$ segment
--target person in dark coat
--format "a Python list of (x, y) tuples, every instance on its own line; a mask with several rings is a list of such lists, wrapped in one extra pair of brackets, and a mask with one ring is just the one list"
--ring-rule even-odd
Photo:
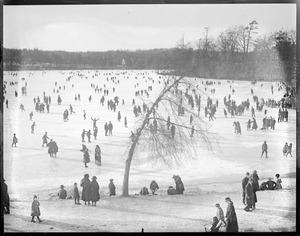
[(108, 125), (109, 136), (110, 135), (112, 135), (113, 125), (111, 122), (111, 120)]
[(254, 203), (254, 196), (253, 183), (253, 179), (250, 178), (245, 188), (245, 199), (246, 207), (243, 209), (246, 211), (250, 211), (250, 207), (251, 209)]
[(5, 214), (10, 214), (10, 201), (8, 191), (8, 187), (6, 183), (5, 184), (5, 179), (2, 178), (2, 183), (3, 188), (1, 191), (2, 198), (1, 196), (2, 203), (2, 207)]
[(225, 218), (226, 226), (226, 232), (238, 232), (238, 223), (236, 214), (234, 205), (233, 204), (233, 203), (229, 197), (227, 197), (226, 199), (225, 197), (225, 202), (228, 204), (227, 207)]
[(81, 184), (79, 184), (83, 187), (82, 194), (82, 199), (85, 203), (86, 206), (86, 203), (90, 204), (91, 198), (91, 183), (89, 179), (89, 175), (87, 174), (85, 174), (83, 179), (81, 180)]
[(88, 142), (91, 142), (90, 137), (91, 139), (91, 131), (90, 129), (87, 133), (86, 131), (86, 134), (88, 138)]
[(49, 143), (47, 144), (48, 148), (48, 152), (50, 155), (50, 157), (53, 157), (54, 149), (54, 143), (52, 139), (51, 139)]
[(108, 186), (109, 188), (110, 196), (112, 196), (116, 195), (115, 188), (116, 190), (116, 188), (113, 182), (113, 179), (110, 179), (110, 182)]
[(34, 121), (33, 124), (31, 126), (31, 133), (35, 134), (34, 133), (34, 129), (36, 125)]
[(91, 195), (92, 207), (95, 204), (96, 207), (96, 202), (99, 201), (100, 197), (99, 190), (99, 185), (97, 181), (96, 182), (97, 177), (95, 176), (92, 177), (91, 188)]
[(84, 140), (86, 132), (84, 128), (82, 134), (81, 132), (82, 142), (85, 142), (85, 140)]
[(96, 145), (95, 152), (95, 162), (96, 164), (101, 166), (101, 150), (99, 146), (100, 145)]
[(260, 190), (259, 185), (259, 181), (258, 183), (259, 178), (256, 170), (254, 170), (252, 174), (251, 173), (250, 178), (254, 179), (253, 180), (253, 185), (254, 199), (254, 203), (252, 209), (253, 210), (255, 209), (255, 205), (257, 201), (257, 197), (256, 192)]
[(54, 140), (53, 143), (53, 153), (56, 158), (56, 155), (58, 151), (58, 147), (56, 142)]
[(107, 136), (108, 130), (108, 126), (107, 121), (104, 126), (105, 134), (105, 136)]
[(16, 147), (17, 142), (18, 144), (18, 140), (15, 133), (14, 135), (13, 133), (13, 139), (12, 148), (14, 144), (15, 146)]
[(248, 172), (246, 172), (246, 176), (243, 178), (242, 183), (243, 194), (242, 197), (243, 195), (243, 200), (242, 201), (244, 205), (246, 205), (245, 200), (245, 188), (248, 182), (250, 175), (250, 173)]
[(41, 222), (43, 221), (39, 218), (40, 214), (41, 216), (40, 207), (39, 208), (40, 204), (38, 200), (36, 195), (34, 195), (31, 209), (31, 214), (32, 218), (31, 222), (35, 223), (34, 218), (36, 216), (40, 223)]
[(150, 190), (151, 190), (153, 195), (157, 195), (155, 193), (159, 188), (159, 187), (156, 181), (154, 179), (150, 184)]
[(145, 196), (149, 194), (149, 192), (147, 188), (146, 187), (142, 187), (140, 191), (140, 195), (144, 195)]
[(175, 182), (176, 186), (177, 194), (183, 194), (184, 189), (185, 191), (183, 183), (181, 179), (178, 175), (176, 177), (174, 174), (173, 178)]
[(208, 232), (219, 232), (219, 230), (220, 226), (218, 226), (218, 222), (219, 222), (218, 218), (216, 217), (217, 216), (213, 217), (211, 226), (210, 226), (208, 230), (207, 230), (205, 226), (205, 231)]
[(88, 163), (90, 162), (90, 156), (88, 152), (88, 150), (87, 148), (84, 152), (83, 150), (83, 161), (85, 165), (85, 167), (88, 167), (87, 164)]
[(79, 192), (77, 185), (77, 183), (74, 183), (74, 189), (73, 196), (75, 203), (76, 204), (80, 205), (79, 201), (80, 197)]
[(97, 135), (98, 131), (97, 125), (94, 129), (93, 133), (94, 139), (95, 141), (97, 139)]
[(264, 143), (262, 145), (262, 150), (261, 159), (264, 153), (265, 153), (265, 157), (268, 158), (267, 154), (268, 152), (268, 146), (266, 142), (265, 140)]
[(47, 132), (45, 132), (44, 136), (42, 138), (43, 142), (42, 147), (43, 145), (43, 148), (45, 143), (47, 147), (47, 142), (48, 144), (47, 139), (49, 139), (48, 135), (47, 137)]
[(64, 185), (59, 186), (61, 187), (61, 188), (58, 193), (59, 199), (66, 199), (67, 197), (67, 192), (64, 188)]

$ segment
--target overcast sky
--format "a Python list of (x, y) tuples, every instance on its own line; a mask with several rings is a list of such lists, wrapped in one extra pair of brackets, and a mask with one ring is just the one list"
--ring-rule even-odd
[(184, 35), (186, 41), (194, 41), (203, 36), (204, 28), (210, 26), (210, 35), (215, 37), (221, 32), (234, 25), (246, 25), (255, 19), (259, 24), (259, 34), (273, 32), (279, 29), (296, 29), (296, 4), (205, 4), (187, 5), (179, 4), (177, 5), (97, 5), (33, 6), (4, 6), (3, 26), (4, 42), (4, 48), (36, 48), (44, 50), (89, 51), (100, 51), (124, 49), (132, 50), (137, 49), (170, 48), (175, 46), (177, 41)]

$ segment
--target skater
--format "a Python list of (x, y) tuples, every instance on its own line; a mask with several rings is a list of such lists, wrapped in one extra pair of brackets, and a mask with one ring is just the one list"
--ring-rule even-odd
[(264, 143), (262, 145), (262, 150), (261, 159), (264, 153), (266, 154), (266, 156), (265, 154), (266, 158), (268, 158), (267, 154), (268, 150), (268, 146), (266, 142), (265, 140)]
[(85, 174), (83, 179), (81, 181), (80, 187), (81, 186), (83, 187), (82, 194), (82, 199), (85, 203), (85, 206), (88, 201), (88, 205), (90, 205), (91, 197), (91, 183), (89, 179), (89, 175), (87, 174)]
[(47, 144), (48, 150), (49, 155), (50, 153), (50, 157), (53, 157), (54, 151), (54, 143), (52, 139), (51, 139), (49, 143)]
[(55, 140), (54, 142), (53, 140), (53, 153), (55, 158), (56, 156), (58, 151), (58, 147)]
[(99, 116), (97, 119), (95, 117), (94, 120), (91, 116), (91, 120), (93, 121), (93, 131), (97, 125), (96, 126), (96, 122), (99, 120)]
[(242, 201), (244, 205), (246, 205), (245, 198), (245, 188), (249, 180), (250, 174), (249, 172), (246, 172), (246, 176), (243, 178), (242, 182), (243, 196), (243, 200)]
[(119, 123), (121, 119), (121, 114), (119, 110), (118, 112), (118, 116), (117, 117)]
[(90, 137), (91, 139), (91, 131), (90, 129), (87, 133), (86, 131), (86, 135), (88, 138), (88, 142), (91, 142)]
[(47, 137), (47, 133), (46, 131), (42, 138), (43, 142), (42, 147), (43, 145), (43, 148), (45, 143), (47, 147), (48, 141), (47, 143), (47, 139), (49, 139), (48, 135)]
[(104, 126), (105, 133), (105, 137), (106, 135), (107, 137), (108, 127), (107, 121)]
[(89, 164), (90, 160), (89, 156), (90, 156), (88, 152), (88, 151), (87, 147), (83, 152), (83, 161), (86, 168), (88, 167), (87, 164), (88, 162)]
[(34, 134), (34, 129), (36, 125), (34, 121), (33, 124), (31, 126), (31, 133)]
[(255, 206), (257, 201), (257, 197), (256, 192), (260, 190), (259, 185), (259, 181), (258, 183), (259, 178), (256, 170), (255, 169), (251, 175), (250, 174), (249, 180), (250, 178), (253, 179), (253, 184), (254, 200), (252, 210), (256, 209), (255, 208)]
[(233, 203), (229, 197), (225, 198), (225, 200), (227, 204), (227, 208), (225, 217), (226, 227), (226, 232), (238, 232), (238, 223), (236, 214), (234, 205), (233, 204)]
[(97, 139), (97, 136), (98, 130), (97, 125), (93, 131), (93, 135), (95, 141)]
[(3, 206), (2, 204), (3, 209), (4, 213), (5, 214), (10, 214), (10, 200), (8, 192), (8, 187), (6, 183), (5, 184), (5, 180), (6, 179), (2, 178), (2, 183), (3, 189), (1, 189), (1, 193), (2, 197), (1, 198)]
[(14, 144), (15, 146), (16, 147), (17, 142), (18, 144), (18, 140), (15, 133), (14, 135), (13, 133), (13, 139), (12, 148)]
[(109, 135), (112, 135), (113, 126), (110, 120), (108, 126)]
[(73, 196), (75, 204), (81, 205), (79, 202), (80, 197), (79, 192), (76, 181), (74, 184), (74, 187)]
[(224, 108), (223, 111), (224, 109), (224, 115), (226, 119), (227, 117), (227, 112)]
[(110, 182), (108, 186), (110, 195), (111, 196), (117, 195), (116, 194), (115, 190), (116, 188), (113, 182), (113, 179), (110, 179)]
[(292, 144), (291, 142), (287, 149), (286, 158), (288, 155), (289, 153), (292, 158), (292, 152), (291, 154), (292, 150)]
[(150, 189), (153, 195), (158, 195), (156, 194), (155, 193), (159, 188), (159, 187), (156, 181), (154, 179), (150, 184)]
[(252, 123), (250, 119), (246, 122), (247, 126), (247, 131), (250, 131), (251, 126), (251, 122)]
[(281, 186), (282, 180), (281, 182), (280, 175), (278, 174), (275, 175), (276, 179), (276, 184), (277, 184), (275, 189), (278, 189), (276, 190), (281, 189), (282, 189), (282, 184)]
[(72, 115), (74, 113), (75, 115), (75, 112), (73, 110), (73, 108), (71, 104), (69, 105), (70, 107), (69, 111), (70, 109), (70, 115)]
[(287, 142), (286, 142), (284, 147), (283, 148), (283, 155), (286, 156), (287, 154), (288, 149), (289, 147)]
[(32, 121), (33, 113), (32, 111), (29, 115), (30, 117), (30, 121)]
[(172, 178), (174, 179), (176, 185), (176, 189), (178, 194), (183, 194), (184, 189), (185, 191), (183, 183), (181, 179), (178, 175), (176, 177), (175, 174)]
[(124, 122), (125, 128), (127, 128), (127, 117), (125, 115)]
[(253, 122), (252, 126), (252, 130), (255, 129), (253, 130), (257, 130), (258, 126), (257, 127), (257, 123), (255, 118), (253, 118), (253, 120), (252, 124)]
[(250, 178), (247, 185), (246, 184), (245, 191), (245, 199), (246, 207), (243, 209), (247, 212), (252, 210), (249, 209), (252, 208), (254, 204), (254, 193), (253, 184), (253, 180), (254, 179)]
[(58, 100), (57, 98), (58, 105), (61, 105), (62, 100), (59, 94), (58, 96)]
[(32, 218), (31, 222), (35, 223), (34, 219), (35, 215), (40, 223), (41, 222), (43, 221), (38, 217), (41, 215), (40, 210), (40, 204), (38, 200), (36, 194), (35, 196), (34, 194), (33, 199), (31, 210), (31, 214)]
[(96, 207), (96, 202), (99, 201), (100, 197), (99, 190), (99, 185), (97, 181), (96, 182), (97, 177), (95, 176), (92, 177), (91, 188), (91, 196), (92, 206), (94, 206), (95, 205)]
[(95, 162), (96, 164), (101, 166), (101, 150), (99, 146), (100, 145), (96, 145), (95, 152)]
[(66, 199), (67, 197), (67, 192), (64, 188), (64, 185), (61, 185), (60, 188), (61, 188), (58, 193), (59, 200), (60, 199)]
[(82, 134), (81, 132), (82, 142), (85, 142), (85, 136), (86, 132), (84, 128)]

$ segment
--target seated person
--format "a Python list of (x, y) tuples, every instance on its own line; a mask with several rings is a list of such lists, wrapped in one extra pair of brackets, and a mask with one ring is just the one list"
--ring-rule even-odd
[(143, 187), (140, 192), (140, 195), (148, 195), (149, 193), (148, 189), (145, 187)]
[(208, 230), (208, 231), (207, 230), (205, 226), (205, 231), (208, 232), (220, 232), (219, 231), (220, 226), (217, 226), (219, 221), (217, 217), (215, 217), (217, 216), (213, 217), (213, 221), (212, 224)]
[(175, 189), (171, 186), (170, 185), (167, 191), (168, 195), (174, 195), (178, 194), (176, 189)]
[(58, 193), (59, 199), (66, 199), (67, 195), (67, 193), (65, 189), (64, 190), (64, 185), (59, 186), (61, 187), (61, 188)]
[(150, 190), (151, 190), (153, 195), (156, 195), (155, 192), (156, 191), (160, 188), (159, 187), (156, 181), (154, 179), (150, 184)]

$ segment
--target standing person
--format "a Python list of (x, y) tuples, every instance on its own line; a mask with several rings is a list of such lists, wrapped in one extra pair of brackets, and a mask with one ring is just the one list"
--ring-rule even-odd
[(86, 132), (84, 128), (82, 134), (81, 132), (82, 142), (85, 142), (85, 136)]
[(90, 137), (91, 139), (91, 131), (90, 129), (87, 133), (86, 131), (86, 134), (88, 138), (88, 142), (91, 142)]
[(86, 114), (85, 110), (83, 110), (83, 115), (85, 121), (86, 118)]
[(91, 120), (93, 121), (93, 131), (97, 125), (96, 126), (96, 122), (99, 120), (99, 116), (97, 119), (95, 117), (94, 120), (91, 116)]
[(282, 189), (282, 184), (281, 186), (282, 180), (281, 182), (280, 175), (278, 174), (275, 175), (276, 179), (276, 188), (274, 189)]
[(174, 174), (173, 178), (175, 182), (176, 186), (177, 193), (179, 194), (183, 194), (184, 189), (185, 191), (183, 183), (181, 179), (178, 175), (176, 177)]
[(60, 188), (61, 188), (58, 193), (59, 200), (60, 199), (66, 199), (67, 197), (67, 192), (64, 188), (64, 185), (61, 185)]
[(42, 138), (43, 142), (42, 147), (43, 145), (43, 148), (45, 143), (47, 147), (48, 141), (47, 143), (47, 139), (49, 139), (48, 135), (47, 137), (47, 133), (46, 131)]
[(16, 147), (17, 142), (18, 144), (18, 140), (15, 133), (14, 135), (13, 133), (13, 139), (12, 148), (14, 144), (15, 146)]
[(33, 113), (32, 111), (29, 115), (30, 117), (31, 122), (32, 121)]
[(48, 148), (48, 152), (50, 155), (50, 157), (53, 157), (54, 149), (54, 143), (52, 139), (51, 139), (49, 143), (47, 144)]
[(110, 120), (108, 125), (109, 135), (112, 135), (113, 126)]
[(245, 191), (245, 199), (246, 207), (243, 209), (248, 212), (249, 210), (250, 212), (250, 208), (251, 208), (255, 209), (253, 207), (254, 203), (255, 205), (254, 200), (254, 195), (253, 180), (254, 179), (250, 178), (247, 185), (246, 184)]
[(227, 204), (227, 208), (225, 217), (226, 227), (226, 232), (238, 232), (238, 223), (236, 214), (234, 205), (233, 204), (233, 203), (229, 197), (225, 198), (225, 200)]
[(117, 117), (119, 123), (121, 119), (121, 114), (119, 110), (118, 112), (118, 116)]
[(246, 176), (243, 178), (242, 183), (243, 194), (242, 197), (243, 195), (243, 200), (242, 201), (244, 205), (246, 205), (245, 200), (245, 188), (249, 180), (250, 174), (249, 172), (246, 172)]
[(264, 143), (262, 145), (262, 150), (261, 159), (264, 153), (266, 154), (266, 156), (265, 154), (266, 158), (268, 158), (267, 154), (268, 150), (268, 146), (266, 142), (265, 140)]
[(288, 123), (288, 111), (286, 107), (285, 112), (286, 123), (287, 121)]
[(127, 128), (127, 117), (125, 115), (124, 122), (125, 128)]
[(252, 130), (257, 130), (258, 126), (257, 125), (256, 119), (254, 117), (253, 119)]
[(31, 210), (31, 214), (32, 218), (31, 222), (35, 223), (34, 219), (35, 215), (40, 223), (41, 222), (43, 221), (38, 217), (41, 215), (40, 210), (40, 204), (38, 200), (36, 194), (35, 196), (34, 194), (33, 199)]
[(115, 190), (116, 188), (113, 182), (113, 179), (110, 179), (110, 182), (108, 186), (110, 195), (111, 196), (117, 195), (116, 194)]
[(159, 188), (159, 187), (156, 181), (154, 179), (150, 184), (150, 190), (151, 190), (153, 195), (157, 195), (155, 193)]
[(105, 133), (105, 137), (106, 135), (107, 137), (108, 127), (107, 121), (104, 126)]
[(8, 108), (8, 99), (6, 99), (6, 108)]
[(205, 231), (208, 232), (219, 232), (219, 230), (220, 226), (218, 226), (218, 222), (219, 222), (217, 217), (215, 217), (217, 216), (213, 217), (212, 223), (208, 230), (207, 229), (205, 226)]
[(88, 205), (90, 205), (91, 197), (91, 183), (89, 179), (89, 175), (87, 174), (85, 174), (83, 179), (81, 181), (80, 187), (81, 186), (83, 187), (82, 194), (82, 199), (85, 203), (85, 206), (88, 201)]
[(58, 151), (58, 147), (56, 141), (53, 141), (53, 152), (55, 158), (56, 156)]
[(173, 140), (175, 136), (175, 127), (173, 123), (172, 122), (171, 129), (171, 136)]
[(288, 147), (289, 147), (287, 142), (286, 142), (284, 147), (283, 148), (283, 155), (286, 156), (287, 155)]
[(94, 140), (98, 139), (97, 138), (98, 129), (97, 126), (96, 126), (93, 132)]
[(101, 150), (99, 146), (100, 145), (96, 145), (95, 152), (95, 162), (96, 164), (101, 166)]
[(246, 122), (247, 124), (247, 131), (250, 131), (251, 125), (251, 120), (250, 119)]
[(34, 121), (33, 124), (31, 126), (31, 133), (34, 134), (34, 129), (36, 125)]
[(76, 204), (81, 205), (79, 202), (80, 197), (79, 192), (76, 181), (74, 184), (74, 189), (73, 196), (75, 203)]
[(4, 212), (4, 214), (10, 214), (10, 201), (8, 191), (8, 187), (6, 183), (5, 184), (5, 180), (6, 179), (2, 178), (2, 183), (3, 189), (1, 189), (1, 193), (2, 197), (1, 196), (2, 204), (2, 208)]
[(257, 201), (257, 197), (256, 192), (260, 190), (259, 187), (259, 181), (258, 183), (259, 177), (256, 170), (254, 170), (252, 174), (250, 176), (251, 179), (253, 179), (253, 187), (254, 197), (254, 201), (252, 209), (253, 210), (255, 209), (255, 205)]
[(88, 152), (88, 149), (87, 149), (83, 151), (83, 161), (85, 165), (86, 169), (88, 167), (87, 164), (88, 162), (89, 164), (90, 160), (89, 156), (90, 156)]
[(289, 153), (292, 158), (292, 152), (291, 154), (292, 150), (292, 144), (291, 142), (289, 146), (288, 146), (286, 155), (286, 157)]
[(96, 182), (97, 177), (95, 176), (92, 177), (91, 188), (91, 195), (92, 207), (95, 204), (96, 207), (96, 202), (99, 201), (100, 197), (99, 190), (99, 185), (97, 181)]
[(221, 208), (219, 203), (217, 203), (218, 204), (215, 204), (216, 209), (217, 207), (216, 215), (217, 219), (218, 217), (218, 222), (217, 226), (220, 227), (220, 226), (224, 226), (226, 225), (224, 216), (224, 212), (223, 212), (222, 208)]

